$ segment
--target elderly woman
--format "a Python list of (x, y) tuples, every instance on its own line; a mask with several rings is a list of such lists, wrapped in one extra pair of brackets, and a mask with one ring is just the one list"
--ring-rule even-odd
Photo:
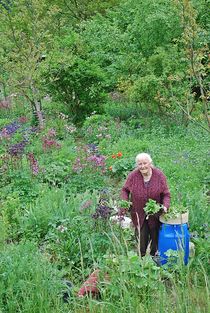
[(122, 189), (121, 198), (125, 200), (129, 200), (132, 202), (131, 211), (131, 217), (135, 228), (135, 232), (138, 236), (139, 240), (141, 256), (145, 256), (148, 245), (151, 241), (150, 249), (150, 253), (153, 257), (156, 254), (158, 246), (159, 218), (161, 212), (156, 214), (152, 215), (147, 219), (144, 211), (144, 207), (149, 199), (153, 199), (158, 203), (163, 205), (163, 211), (166, 212), (169, 207), (170, 203), (170, 194), (167, 183), (166, 178), (162, 171), (154, 167), (150, 155), (146, 153), (141, 153), (136, 156), (136, 169), (131, 172), (128, 176), (126, 181)]

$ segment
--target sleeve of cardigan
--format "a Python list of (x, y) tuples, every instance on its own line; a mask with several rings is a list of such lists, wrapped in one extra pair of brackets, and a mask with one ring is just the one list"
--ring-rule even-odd
[(170, 204), (170, 192), (168, 187), (167, 180), (165, 176), (166, 175), (162, 175), (162, 189), (161, 196), (162, 204), (167, 208), (169, 208)]
[(126, 180), (124, 185), (121, 190), (121, 199), (128, 201), (129, 199), (131, 184), (131, 177), (129, 174)]

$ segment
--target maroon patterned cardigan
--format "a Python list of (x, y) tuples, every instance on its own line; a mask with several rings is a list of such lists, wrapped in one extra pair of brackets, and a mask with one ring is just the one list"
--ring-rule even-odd
[[(134, 226), (137, 227), (140, 223), (140, 227), (142, 226), (146, 216), (144, 210), (145, 205), (149, 199), (153, 199), (158, 203), (163, 204), (167, 209), (170, 205), (170, 194), (167, 183), (165, 175), (160, 170), (156, 168), (152, 168), (152, 175), (150, 180), (148, 183), (144, 183), (143, 177), (139, 170), (140, 169), (135, 169), (129, 174), (121, 192), (121, 198), (125, 200), (129, 200), (132, 202), (131, 211), (131, 216)], [(159, 218), (160, 212), (149, 217), (148, 224), (150, 228), (154, 228), (159, 226)]]

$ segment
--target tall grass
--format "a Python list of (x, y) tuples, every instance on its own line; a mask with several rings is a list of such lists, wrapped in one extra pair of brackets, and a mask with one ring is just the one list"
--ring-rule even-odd
[(49, 263), (33, 244), (28, 242), (27, 244), (10, 245), (0, 252), (0, 311), (9, 313), (20, 312), (22, 313), (59, 312), (59, 308), (61, 304), (62, 287), (61, 279), (61, 275), (52, 264)]

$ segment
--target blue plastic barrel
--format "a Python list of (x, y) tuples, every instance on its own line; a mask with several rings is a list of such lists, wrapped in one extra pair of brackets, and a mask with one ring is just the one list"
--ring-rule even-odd
[(161, 265), (162, 265), (166, 264), (168, 260), (168, 256), (166, 254), (167, 251), (170, 250), (178, 251), (182, 250), (184, 253), (184, 264), (187, 265), (189, 257), (189, 239), (190, 237), (188, 228), (188, 224), (170, 225), (172, 224), (161, 224), (161, 225), (159, 233), (158, 248), (160, 260)]

